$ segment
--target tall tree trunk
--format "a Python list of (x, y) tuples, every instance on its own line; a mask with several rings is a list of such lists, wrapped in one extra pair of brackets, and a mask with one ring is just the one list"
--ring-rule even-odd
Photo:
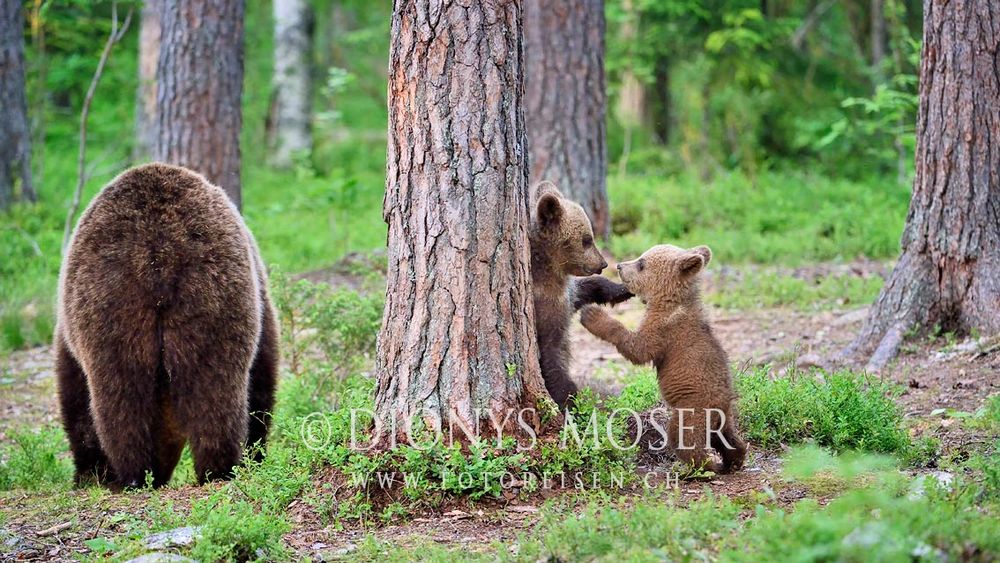
[(947, 330), (967, 331), (975, 329), (987, 335), (1000, 331), (1000, 131), (1000, 78), (995, 70), (1000, 51), (1000, 5), (990, 0), (953, 0), (947, 3), (925, 0), (925, 19), (920, 76), (920, 102), (917, 127), (916, 173), (908, 217), (902, 239), (902, 255), (886, 283), (860, 334), (844, 354), (849, 358), (874, 351), (867, 366), (872, 370), (882, 368), (895, 354), (906, 332), (936, 324)]
[(515, 427), (519, 407), (535, 407), (537, 399), (547, 397), (540, 374), (535, 338), (529, 264), (527, 170), (525, 164), (525, 131), (522, 110), (523, 80), (521, 12), (519, 0), (472, 0), (442, 3), (434, 0), (395, 0), (392, 18), (389, 93), (389, 127), (386, 189), (383, 214), (388, 226), (388, 273), (385, 311), (378, 341), (376, 411), (381, 440), (404, 436), (409, 421), (422, 420), (428, 427), (491, 428), (491, 418), (509, 431)]
[(269, 158), (272, 165), (279, 167), (292, 166), (294, 154), (308, 153), (312, 148), (310, 71), (312, 36), (312, 18), (307, 0), (273, 0), (274, 21), (274, 70), (272, 82), (272, 101), (267, 125), (268, 139), (270, 149)]
[(574, 2), (539, 0), (524, 0), (525, 48), (525, 114), (528, 126), (530, 177), (532, 183), (547, 179), (556, 184), (561, 192), (581, 204), (588, 213), (599, 237), (608, 237), (610, 225), (606, 185), (607, 165), (606, 142), (606, 97), (604, 67), (604, 43), (605, 21), (603, 0), (581, 0)]
[(35, 201), (30, 165), (31, 151), (31, 141), (25, 92), (25, 65), (23, 45), (24, 26), (21, 2), (17, 0), (0, 0), (0, 209), (6, 209), (18, 194), (16, 188), (20, 186), (20, 197), (30, 201)]
[(137, 89), (135, 123), (135, 144), (133, 152), (133, 161), (140, 162), (148, 160), (156, 153), (157, 141), (157, 85), (156, 78), (160, 46), (162, 0), (145, 0), (142, 7), (139, 37), (138, 75), (139, 81)]
[(240, 160), (241, 101), (244, 55), (244, 19), (245, 5), (243, 0), (177, 0), (164, 3), (161, 15), (161, 40), (156, 79), (157, 85), (157, 158), (162, 161), (188, 167), (206, 176), (209, 181), (223, 188), (237, 206), (241, 206)]

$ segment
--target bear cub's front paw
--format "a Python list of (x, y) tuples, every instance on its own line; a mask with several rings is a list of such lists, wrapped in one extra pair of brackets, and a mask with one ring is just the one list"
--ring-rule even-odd
[(596, 334), (601, 324), (610, 318), (607, 312), (603, 309), (594, 305), (586, 305), (581, 310), (581, 315), (580, 320), (584, 327)]

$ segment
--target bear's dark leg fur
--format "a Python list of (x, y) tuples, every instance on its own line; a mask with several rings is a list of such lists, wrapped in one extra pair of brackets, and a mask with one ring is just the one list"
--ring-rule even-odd
[(106, 455), (101, 448), (91, 411), (90, 398), (85, 375), (79, 364), (70, 352), (61, 331), (57, 331), (54, 341), (58, 392), (64, 429), (70, 444), (75, 466), (75, 485), (82, 486), (91, 482), (104, 483), (114, 479)]
[(609, 304), (614, 305), (630, 299), (633, 295), (624, 285), (616, 283), (601, 275), (594, 275), (573, 280), (573, 307), (575, 311), (588, 304), (595, 304), (602, 305)]
[(114, 488), (137, 488), (145, 485), (146, 473), (154, 469), (155, 447), (153, 436), (160, 417), (160, 405), (157, 399), (156, 378), (158, 360), (154, 344), (136, 335), (129, 350), (120, 349), (109, 343), (96, 344), (93, 349), (97, 352), (90, 376), (92, 383), (93, 412), (101, 445), (115, 473)]
[[(184, 330), (163, 332), (164, 365), (170, 375), (171, 416), (181, 433), (189, 438), (198, 482), (232, 478), (234, 467), (240, 462), (248, 428), (248, 403), (247, 380), (255, 336), (239, 327), (226, 327), (214, 319), (203, 326), (182, 325)], [(198, 333), (215, 334), (216, 341), (195, 341), (190, 335)]]
[(279, 338), (277, 322), (273, 308), (265, 304), (261, 333), (254, 362), (250, 370), (249, 391), (249, 424), (247, 442), (255, 461), (260, 461), (263, 457), (274, 404), (278, 370)]

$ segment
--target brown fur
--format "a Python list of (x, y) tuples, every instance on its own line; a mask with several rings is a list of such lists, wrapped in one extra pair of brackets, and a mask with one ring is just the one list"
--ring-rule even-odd
[(62, 417), (74, 457), (78, 484), (94, 477), (117, 488), (142, 486), (146, 472), (152, 472), (154, 487), (168, 483), (185, 441), (190, 441), (198, 480), (229, 477), (247, 445), (257, 444), (256, 455), (261, 456), (273, 405), (278, 359), (278, 326), (267, 292), (266, 274), (254, 240), (223, 191), (188, 169), (161, 164), (150, 164), (125, 171), (98, 194), (79, 220), (61, 270), (58, 319), (54, 342)]
[[(712, 257), (709, 247), (701, 246), (687, 250), (667, 245), (658, 245), (649, 250), (636, 260), (619, 264), (618, 269), (624, 285), (647, 304), (647, 310), (637, 332), (630, 331), (600, 308), (588, 305), (581, 311), (581, 321), (590, 332), (614, 345), (625, 358), (636, 364), (655, 363), (661, 395), (674, 411), (668, 431), (668, 438), (675, 450), (681, 438), (678, 409), (689, 409), (683, 412), (684, 444), (688, 449), (677, 449), (677, 455), (681, 460), (697, 466), (705, 466), (718, 473), (742, 468), (747, 446), (738, 433), (734, 404), (737, 397), (732, 388), (727, 355), (714, 335), (706, 318), (700, 299), (697, 275)], [(718, 451), (723, 461), (721, 467), (709, 460), (708, 447)], [(721, 433), (731, 447), (727, 447), (717, 434), (712, 434), (710, 444), (706, 442), (706, 426)], [(714, 416), (707, 420), (708, 409), (717, 409), (725, 415), (724, 424)]]
[[(545, 182), (537, 185), (530, 234), (532, 283), (540, 366), (547, 390), (557, 404), (563, 409), (578, 389), (568, 373), (571, 359), (568, 334), (572, 314), (583, 305), (590, 303), (618, 303), (633, 296), (622, 286), (598, 275), (608, 265), (595, 244), (591, 223), (582, 207), (562, 196), (552, 184)], [(590, 276), (577, 279), (573, 276)]]

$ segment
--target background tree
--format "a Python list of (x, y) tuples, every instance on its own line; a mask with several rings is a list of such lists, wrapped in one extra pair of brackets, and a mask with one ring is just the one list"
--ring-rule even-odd
[(135, 144), (133, 152), (133, 160), (139, 162), (147, 160), (156, 153), (157, 143), (157, 112), (156, 108), (157, 88), (156, 76), (159, 56), (161, 29), (160, 13), (162, 9), (163, 0), (144, 0), (141, 12), (139, 37), (138, 70), (138, 86), (136, 96), (135, 135)]
[(16, 187), (20, 186), (20, 197), (30, 201), (35, 200), (31, 171), (31, 141), (25, 92), (25, 65), (23, 45), (23, 34), (24, 26), (21, 2), (14, 0), (3, 0), (0, 4), (0, 209), (5, 209), (16, 196)]
[(269, 160), (271, 164), (280, 167), (290, 167), (294, 155), (309, 152), (312, 147), (311, 122), (311, 98), (310, 73), (312, 45), (312, 15), (308, 3), (304, 0), (273, 0), (274, 26), (274, 73), (272, 79), (272, 98), (267, 127), (270, 151)]
[(438, 423), (489, 428), (489, 416), (503, 417), (512, 409), (535, 406), (538, 399), (547, 396), (540, 376), (534, 333), (527, 232), (528, 205), (524, 118), (521, 110), (523, 87), (521, 4), (515, 0), (475, 0), (440, 4), (431, 0), (395, 1), (391, 29), (388, 160), (383, 216), (388, 224), (388, 268), (386, 300), (376, 359), (376, 415), (385, 426), (395, 422), (400, 433), (412, 416), (432, 426)]
[(939, 325), (942, 330), (965, 332), (976, 330), (989, 334), (1000, 332), (1000, 179), (997, 174), (1000, 164), (1000, 79), (995, 70), (1000, 51), (1000, 5), (988, 0), (959, 0), (943, 3), (926, 0), (924, 8), (923, 54), (921, 58), (916, 170), (912, 199), (902, 239), (902, 253), (860, 334), (846, 352), (849, 357), (874, 351), (868, 364), (869, 369), (880, 369), (895, 355), (905, 335), (913, 329)]
[(607, 104), (604, 71), (604, 44), (605, 20), (603, 0), (582, 0), (575, 2), (558, 2), (542, 0), (526, 0), (524, 5), (525, 65), (525, 113), (528, 129), (530, 182), (549, 180), (556, 184), (562, 192), (582, 205), (592, 220), (596, 235), (606, 238), (611, 230), (606, 184), (607, 160), (605, 115)]
[(244, 17), (245, 5), (243, 0), (178, 0), (174, 2), (164, 2), (161, 14), (161, 39), (156, 79), (157, 85), (157, 159), (188, 167), (203, 174), (211, 181), (224, 189), (237, 206), (241, 206), (240, 157), (240, 132), (242, 125), (241, 103), (244, 55)]

